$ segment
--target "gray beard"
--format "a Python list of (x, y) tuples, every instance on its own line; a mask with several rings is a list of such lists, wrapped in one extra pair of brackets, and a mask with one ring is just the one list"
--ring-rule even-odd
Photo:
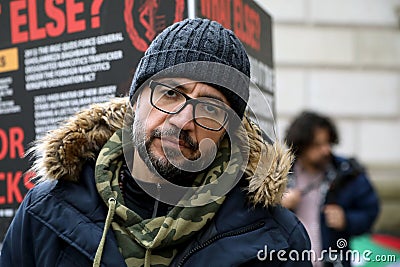
[[(190, 172), (183, 170), (184, 169), (190, 169), (190, 161), (185, 161), (188, 166), (182, 169), (180, 168), (171, 163), (167, 158), (161, 157), (157, 157), (151, 149), (151, 144), (153, 143), (155, 134), (152, 132), (150, 137), (146, 139), (144, 128), (145, 130), (145, 126), (139, 119), (135, 118), (132, 127), (132, 140), (133, 144), (139, 155), (149, 169), (157, 171), (159, 175), (168, 181), (177, 185), (186, 186), (191, 186), (197, 174), (197, 173)], [(166, 156), (169, 158), (173, 158), (181, 154), (174, 149), (164, 148)], [(201, 155), (196, 155), (192, 160), (198, 159)]]

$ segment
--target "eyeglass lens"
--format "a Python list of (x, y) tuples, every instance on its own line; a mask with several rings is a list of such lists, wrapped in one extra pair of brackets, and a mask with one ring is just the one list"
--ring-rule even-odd
[(180, 112), (187, 104), (192, 103), (194, 110), (194, 119), (196, 123), (205, 128), (216, 130), (221, 129), (225, 124), (227, 117), (227, 111), (218, 105), (219, 100), (214, 100), (206, 97), (202, 97), (194, 99), (191, 99), (187, 96), (176, 89), (160, 83), (152, 81), (150, 85), (151, 89), (152, 89), (151, 102), (157, 109), (170, 114), (175, 114)]

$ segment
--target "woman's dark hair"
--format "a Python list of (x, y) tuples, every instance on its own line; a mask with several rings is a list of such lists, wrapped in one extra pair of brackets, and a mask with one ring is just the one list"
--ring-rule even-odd
[(297, 157), (307, 149), (312, 143), (314, 138), (315, 130), (319, 128), (327, 129), (329, 133), (330, 141), (331, 144), (338, 144), (339, 140), (338, 134), (335, 126), (329, 118), (310, 111), (304, 111), (296, 118), (294, 120), (288, 128), (286, 134), (285, 140), (288, 145), (291, 146), (292, 150), (296, 157)]

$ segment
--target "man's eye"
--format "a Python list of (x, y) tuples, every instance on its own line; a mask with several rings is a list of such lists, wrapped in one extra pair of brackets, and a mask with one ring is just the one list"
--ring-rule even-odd
[(213, 113), (213, 114), (217, 113), (217, 108), (211, 105), (204, 105), (204, 110), (209, 113)]
[(172, 98), (177, 96), (177, 94), (174, 90), (166, 89), (163, 91), (163, 95), (167, 97)]

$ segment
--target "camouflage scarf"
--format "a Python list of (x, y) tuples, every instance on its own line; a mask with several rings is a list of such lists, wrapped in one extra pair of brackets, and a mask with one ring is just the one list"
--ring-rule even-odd
[[(115, 214), (111, 224), (113, 230), (121, 253), (125, 260), (127, 266), (169, 266), (178, 251), (178, 247), (193, 238), (213, 217), (223, 202), (226, 197), (218, 198), (212, 202), (203, 206), (195, 207), (180, 207), (176, 206), (165, 216), (147, 219), (143, 219), (133, 211), (127, 208), (124, 204), (124, 200), (118, 184), (118, 180), (120, 169), (124, 161), (122, 146), (122, 131), (118, 130), (103, 147), (98, 157), (95, 169), (96, 185), (100, 195), (108, 206), (108, 200), (111, 196), (116, 199), (116, 205)], [(194, 184), (206, 184), (212, 182), (217, 182), (216, 179), (225, 171), (232, 173), (236, 171), (226, 169), (227, 163), (230, 159), (230, 146), (228, 140), (224, 139), (221, 143), (215, 159), (207, 173), (199, 174), (196, 179)], [(229, 165), (229, 168), (238, 168), (240, 160), (238, 160), (238, 164)], [(232, 154), (240, 154), (238, 147)], [(213, 197), (212, 192), (208, 192), (208, 197)]]

